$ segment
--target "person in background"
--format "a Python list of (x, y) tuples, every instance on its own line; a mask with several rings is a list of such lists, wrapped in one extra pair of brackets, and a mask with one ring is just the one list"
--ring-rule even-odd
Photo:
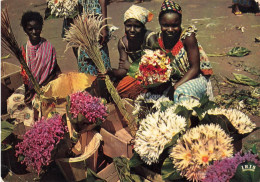
[(254, 15), (259, 16), (260, 14), (260, 0), (232, 0), (233, 5), (232, 6), (232, 11), (235, 15), (240, 16), (238, 15), (242, 15), (242, 11), (246, 12), (247, 11), (255, 12), (256, 14)]
[(127, 75), (128, 72), (133, 62), (139, 62), (141, 58), (143, 49), (147, 47), (151, 47), (157, 41), (151, 38), (154, 32), (146, 29), (145, 24), (153, 19), (153, 15), (150, 11), (143, 7), (135, 5), (132, 5), (124, 14), (125, 35), (119, 39), (118, 43), (119, 61), (119, 65), (118, 69), (114, 69), (108, 72), (109, 75), (115, 77), (120, 81), (117, 86), (117, 89), (121, 97), (134, 99), (141, 93), (147, 91), (139, 84), (138, 84), (136, 79), (132, 77)]
[(203, 97), (206, 93), (212, 100), (213, 98), (212, 90), (210, 82), (209, 77), (213, 72), (208, 58), (200, 45), (199, 45), (195, 36), (196, 29), (193, 25), (185, 29), (181, 27), (182, 21), (182, 11), (180, 5), (176, 3), (171, 0), (165, 0), (162, 4), (160, 13), (159, 14), (159, 22), (161, 30), (156, 36), (160, 49), (161, 49), (168, 54), (171, 53), (171, 65), (174, 71), (171, 77), (171, 83), (172, 85), (169, 92), (168, 91), (168, 96), (176, 102), (180, 102), (188, 99), (192, 97), (199, 99)]
[[(43, 18), (38, 11), (36, 12), (29, 11), (22, 14), (21, 25), (29, 39), (26, 44), (21, 46), (22, 54), (27, 64), (29, 69), (36, 80), (40, 86), (44, 86), (52, 80), (56, 78), (60, 72), (60, 69), (57, 63), (56, 57), (56, 53), (55, 49), (50, 42), (45, 39), (46, 38), (41, 37), (41, 33), (43, 25)], [(23, 67), (21, 73), (23, 80), (24, 84), (20, 87), (8, 98), (7, 103), (7, 110), (11, 117), (11, 118), (15, 118), (17, 122), (24, 122), (25, 125), (30, 126), (34, 123), (34, 111), (31, 104), (33, 99), (36, 94), (32, 83), (28, 77)]]
[[(82, 14), (83, 11), (87, 12), (86, 13), (98, 15), (102, 14), (103, 18), (107, 18), (107, 0), (79, 0), (78, 4), (79, 6), (79, 14)], [(78, 54), (78, 49), (73, 48), (73, 51), (77, 59), (78, 68), (79, 72), (94, 75), (98, 75), (98, 71), (97, 68), (93, 62), (89, 57), (84, 50), (80, 50), (80, 54)], [(101, 30), (100, 44), (102, 45), (102, 48), (100, 49), (103, 61), (106, 69), (111, 69), (111, 66), (109, 57), (109, 53), (107, 43), (109, 39), (108, 27), (106, 27)], [(73, 24), (73, 19), (71, 18), (65, 18), (63, 22), (62, 37), (64, 38), (65, 34), (65, 30), (68, 30), (71, 24)], [(108, 24), (106, 20), (103, 22), (103, 26)]]

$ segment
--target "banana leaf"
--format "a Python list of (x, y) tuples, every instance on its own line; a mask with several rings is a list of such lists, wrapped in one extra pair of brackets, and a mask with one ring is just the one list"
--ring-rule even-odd
[(173, 162), (170, 158), (166, 158), (164, 162), (163, 161), (163, 165), (161, 171), (162, 176), (163, 180), (172, 181), (180, 179), (182, 179), (182, 178), (179, 172), (178, 172), (174, 166)]
[(236, 78), (232, 80), (232, 79), (227, 78), (229, 81), (234, 83), (246, 85), (250, 86), (254, 86), (255, 87), (260, 85), (260, 83), (242, 74), (238, 74), (234, 73), (233, 74), (235, 77)]
[(9, 136), (12, 134), (14, 127), (15, 126), (10, 123), (6, 121), (1, 121), (1, 143)]
[(260, 167), (258, 167), (255, 163), (251, 162), (245, 162), (239, 165), (238, 166), (235, 175), (228, 181), (233, 182), (242, 182), (240, 181), (247, 182), (259, 182), (260, 176)]
[(246, 48), (242, 47), (235, 47), (231, 49), (227, 54), (228, 56), (241, 57), (248, 55), (251, 51)]
[(139, 66), (139, 62), (135, 61), (137, 62), (134, 62), (131, 64), (127, 74), (132, 77), (135, 78), (136, 73), (138, 72)]

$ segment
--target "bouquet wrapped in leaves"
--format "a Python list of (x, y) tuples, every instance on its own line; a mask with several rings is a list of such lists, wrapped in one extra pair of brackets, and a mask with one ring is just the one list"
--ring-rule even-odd
[(135, 153), (129, 162), (130, 168), (136, 167), (142, 164), (150, 169), (155, 169), (158, 174), (158, 167), (163, 179), (172, 181), (177, 180), (181, 180), (200, 181), (205, 179), (207, 168), (214, 161), (222, 160), (233, 156), (234, 142), (240, 140), (259, 128), (243, 113), (237, 110), (231, 109), (220, 109), (215, 102), (209, 101), (206, 96), (200, 100), (194, 99), (190, 99), (179, 103), (175, 103), (166, 98), (158, 100), (158, 96), (147, 93), (138, 97), (137, 101), (135, 101), (135, 109), (134, 114), (138, 116), (138, 121), (140, 125), (136, 135), (134, 149)]
[(74, 93), (67, 97), (67, 103), (68, 103), (66, 107), (67, 111), (67, 114), (74, 128), (77, 132), (90, 130), (97, 126), (102, 124), (108, 114), (107, 112), (107, 108), (104, 104), (103, 100), (99, 98), (92, 96), (88, 93), (88, 92), (84, 91), (82, 92), (78, 92)]
[[(16, 145), (16, 155), (21, 163), (25, 163), (27, 167), (31, 168), (31, 169), (36, 171), (39, 175), (43, 168), (43, 167), (48, 166), (53, 159), (54, 155), (58, 145), (64, 137), (67, 131), (67, 127), (65, 125), (61, 116), (56, 114), (51, 118), (47, 119), (43, 118), (35, 123), (33, 127), (25, 133), (23, 141)], [(63, 148), (64, 150), (64, 145)]]
[(154, 50), (156, 51), (146, 49), (144, 52), (145, 54), (142, 56), (140, 61), (137, 75), (135, 76), (139, 81), (140, 79), (141, 84), (145, 86), (155, 86), (159, 85), (168, 81), (171, 75), (172, 69), (171, 65), (170, 64), (170, 58), (161, 50)]
[[(60, 17), (62, 17), (66, 18), (75, 16), (75, 13), (77, 13), (77, 10), (78, 0), (47, 0), (47, 3), (48, 9), (46, 10), (49, 14), (49, 16)], [(51, 17), (47, 17), (49, 18)]]

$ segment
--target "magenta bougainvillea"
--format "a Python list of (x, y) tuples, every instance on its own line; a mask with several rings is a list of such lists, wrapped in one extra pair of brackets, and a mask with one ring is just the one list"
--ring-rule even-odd
[(27, 167), (31, 168), (37, 171), (38, 175), (41, 171), (43, 166), (48, 166), (52, 159), (51, 153), (55, 147), (60, 141), (64, 135), (67, 130), (67, 126), (63, 123), (61, 115), (55, 114), (52, 118), (46, 119), (43, 118), (36, 122), (32, 128), (25, 133), (23, 141), (19, 143), (15, 146), (16, 148), (16, 156), (23, 159), (20, 163), (25, 163)]
[(102, 103), (101, 99), (90, 95), (88, 92), (84, 91), (85, 92), (77, 92), (70, 95), (70, 100), (71, 104), (70, 109), (70, 113), (71, 113), (73, 118), (77, 118), (77, 117), (79, 113), (85, 116), (88, 123), (96, 123), (99, 119), (102, 121), (104, 121), (106, 116), (108, 115), (106, 106)]

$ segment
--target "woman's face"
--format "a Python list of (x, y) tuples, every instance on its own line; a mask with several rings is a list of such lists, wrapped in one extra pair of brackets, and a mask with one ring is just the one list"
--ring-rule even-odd
[(36, 42), (40, 40), (41, 37), (40, 36), (42, 29), (42, 25), (40, 24), (36, 21), (32, 20), (33, 21), (29, 21), (26, 26), (25, 29), (26, 34), (29, 36), (30, 41), (36, 41)]
[(176, 37), (181, 31), (181, 16), (176, 13), (167, 13), (163, 15), (159, 21), (161, 28), (161, 30), (163, 34), (163, 36), (171, 39)]
[(132, 19), (128, 19), (125, 23), (125, 32), (127, 36), (127, 39), (137, 39), (141, 38), (142, 35), (144, 30), (144, 25), (139, 21), (135, 19), (131, 18)]

